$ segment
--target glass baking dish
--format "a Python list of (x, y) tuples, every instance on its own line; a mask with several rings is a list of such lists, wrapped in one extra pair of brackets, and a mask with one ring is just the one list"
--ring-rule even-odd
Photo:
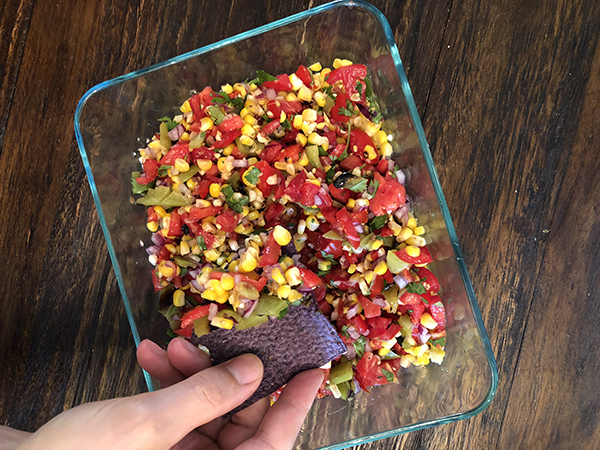
[[(354, 0), (333, 2), (283, 19), (149, 67), (102, 83), (89, 90), (78, 103), (75, 118), (76, 136), (136, 345), (145, 337), (160, 343), (165, 342), (167, 323), (158, 312), (145, 245), (150, 245), (145, 209), (131, 205), (131, 173), (140, 168), (136, 152), (156, 131), (158, 118), (178, 114), (178, 106), (190, 95), (190, 90), (252, 78), (258, 68), (273, 73), (291, 73), (301, 64), (308, 65), (318, 61), (329, 67), (334, 58), (343, 58), (367, 65), (375, 93), (384, 105), (384, 117), (391, 129), (394, 158), (407, 175), (406, 186), (420, 224), (426, 226), (428, 247), (436, 261), (429, 266), (439, 279), (448, 317), (446, 356), (444, 363), (403, 369), (401, 383), (373, 388), (370, 393), (362, 392), (350, 403), (332, 397), (316, 401), (297, 440), (298, 449), (321, 448), (338, 449), (426, 427), (472, 417), (490, 404), (497, 388), (497, 369), (436, 171), (390, 27), (382, 13), (370, 4)], [(154, 389), (154, 381), (145, 373), (149, 390)]]

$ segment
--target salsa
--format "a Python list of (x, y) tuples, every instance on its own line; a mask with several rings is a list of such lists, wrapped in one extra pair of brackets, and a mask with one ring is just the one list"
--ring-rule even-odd
[(219, 329), (244, 329), (286, 316), (287, 309), (311, 295), (344, 341), (349, 351), (322, 370), (327, 373), (318, 396), (346, 397), (360, 390), (398, 381), (400, 368), (443, 362), (446, 318), (438, 280), (426, 266), (434, 260), (426, 246), (425, 229), (412, 214), (404, 185), (404, 173), (392, 159), (392, 147), (378, 102), (373, 93), (366, 65), (335, 59), (332, 70), (317, 63), (299, 67), (295, 73), (274, 76), (259, 70), (255, 79), (222, 86), (218, 92), (207, 86), (180, 105), (181, 115), (160, 119), (160, 128), (140, 154), (141, 170), (132, 177), (133, 193), (140, 195), (136, 204), (147, 206), (147, 224), (154, 245), (147, 248), (155, 290), (170, 299), (163, 312), (171, 325), (170, 335), (191, 338)]

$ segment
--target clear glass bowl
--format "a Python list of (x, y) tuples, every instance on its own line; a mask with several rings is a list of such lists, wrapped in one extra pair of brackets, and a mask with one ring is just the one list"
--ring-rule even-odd
[[(131, 205), (131, 172), (140, 168), (135, 152), (157, 131), (157, 118), (178, 114), (178, 106), (190, 95), (190, 90), (252, 78), (258, 68), (273, 73), (291, 73), (301, 64), (308, 65), (318, 61), (329, 67), (335, 58), (345, 58), (368, 65), (375, 92), (384, 104), (384, 115), (393, 130), (393, 145), (397, 162), (407, 173), (407, 189), (420, 224), (426, 225), (428, 245), (435, 259), (431, 268), (439, 277), (448, 316), (446, 357), (442, 365), (433, 364), (401, 370), (401, 384), (375, 387), (370, 394), (362, 391), (352, 403), (330, 398), (316, 401), (297, 440), (297, 448), (317, 448), (338, 449), (434, 425), (472, 417), (490, 404), (497, 388), (497, 369), (423, 130), (390, 27), (382, 13), (371, 5), (360, 1), (338, 1), (306, 11), (144, 69), (102, 83), (88, 91), (79, 102), (75, 118), (76, 135), (136, 345), (145, 337), (160, 343), (165, 341), (166, 322), (157, 311), (157, 296), (154, 292), (146, 251), (140, 244), (150, 245), (145, 209)], [(146, 375), (149, 390), (154, 388), (152, 380)]]

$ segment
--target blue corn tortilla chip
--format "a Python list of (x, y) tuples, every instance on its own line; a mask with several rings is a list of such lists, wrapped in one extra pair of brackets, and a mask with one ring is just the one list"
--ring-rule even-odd
[(310, 369), (318, 368), (346, 353), (347, 348), (332, 325), (318, 310), (315, 301), (308, 305), (289, 306), (287, 315), (281, 319), (271, 320), (258, 327), (241, 330), (216, 330), (200, 337), (192, 335), (191, 342), (195, 345), (202, 345), (209, 349), (212, 363), (217, 365), (243, 354), (252, 353), (260, 358), (264, 366), (263, 380), (253, 395), (226, 416), (230, 416), (246, 408), (261, 399), (268, 396), (287, 383), (297, 374)]

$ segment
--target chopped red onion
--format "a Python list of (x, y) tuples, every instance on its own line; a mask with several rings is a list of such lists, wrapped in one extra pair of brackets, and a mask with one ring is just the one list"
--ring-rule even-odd
[(272, 100), (276, 98), (277, 98), (277, 93), (275, 89), (269, 88), (267, 89), (266, 89), (265, 93), (268, 100)]
[(160, 247), (156, 246), (149, 246), (151, 247), (147, 247), (146, 250), (148, 255), (157, 255), (159, 252), (160, 254)]
[(364, 232), (364, 228), (362, 224), (355, 224), (354, 227), (356, 231), (360, 234), (362, 234)]
[(394, 174), (396, 174), (396, 178), (399, 183), (403, 185), (404, 185), (406, 180), (406, 176), (402, 169), (400, 169)]
[(422, 345), (427, 343), (429, 339), (431, 336), (429, 332), (423, 325), (419, 323), (418, 325), (418, 329), (419, 333), (417, 337), (417, 339)]
[(209, 307), (209, 311), (208, 318), (211, 322), (214, 317), (215, 317), (218, 311), (218, 307), (216, 303), (211, 303)]
[(403, 289), (408, 283), (408, 282), (401, 274), (397, 274), (393, 279), (400, 289)]
[(378, 296), (377, 296), (372, 299), (372, 302), (376, 305), (381, 307), (384, 308), (388, 306), (386, 302), (382, 297)]
[(233, 167), (240, 168), (248, 167), (248, 163), (247, 159), (243, 158), (245, 159), (234, 160), (232, 163)]
[(346, 355), (343, 355), (349, 360), (353, 360), (356, 356), (356, 352), (355, 348), (353, 344), (346, 344), (347, 348), (347, 352)]
[(165, 240), (163, 236), (159, 233), (153, 233), (151, 239), (154, 244), (159, 247), (165, 244)]
[(252, 313), (258, 305), (258, 301), (256, 300), (249, 300), (244, 306), (244, 311), (242, 315), (243, 318), (248, 318)]
[(173, 141), (177, 141), (185, 131), (185, 127), (181, 124), (174, 128), (170, 131), (168, 133), (169, 138)]
[(156, 159), (156, 153), (154, 149), (151, 147), (149, 146), (144, 150), (151, 155), (153, 159)]
[(201, 268), (197, 268), (189, 271), (188, 274), (194, 278), (201, 274)]
[(338, 318), (338, 312), (334, 310), (331, 314), (331, 321), (336, 321)]
[(366, 342), (365, 343), (365, 351), (372, 352), (372, 348), (370, 346), (368, 341)]
[(198, 292), (202, 292), (205, 290), (204, 285), (200, 285), (200, 283), (198, 283), (196, 279), (192, 279), (190, 283)]
[[(356, 303), (356, 304), (349, 308), (346, 314), (346, 315), (348, 319), (352, 319), (358, 312), (360, 305), (360, 303)], [(354, 338), (357, 339), (357, 337)]]
[(357, 331), (353, 326), (349, 326), (347, 330), (350, 337), (356, 340), (360, 338), (360, 334)]

